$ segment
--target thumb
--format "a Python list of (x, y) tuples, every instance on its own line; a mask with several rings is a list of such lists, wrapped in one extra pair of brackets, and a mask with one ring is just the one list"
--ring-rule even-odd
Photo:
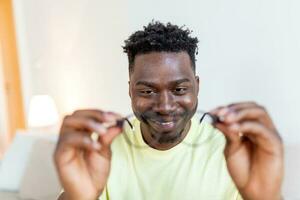
[(100, 136), (99, 139), (101, 144), (105, 146), (110, 146), (115, 138), (120, 134), (121, 134), (122, 130), (122, 128), (117, 126), (112, 127), (108, 128), (108, 129), (106, 133), (106, 134)]
[(97, 152), (106, 158), (109, 159), (111, 158), (111, 149), (110, 147), (114, 139), (122, 132), (122, 128), (115, 126), (116, 127), (111, 127), (106, 130), (104, 134), (102, 131), (101, 135), (98, 134), (94, 140), (95, 142), (100, 144), (100, 150)]
[(229, 126), (222, 123), (218, 123), (214, 125), (217, 128), (222, 132), (226, 139), (226, 147), (224, 152), (226, 157), (228, 157), (231, 155), (232, 155), (241, 147), (242, 143), (241, 133), (239, 133), (237, 126), (239, 125), (235, 124)]
[(251, 157), (250, 159), (249, 148), (250, 150), (248, 143), (243, 143), (243, 141), (238, 131), (234, 129), (237, 127), (235, 125), (229, 126), (221, 123), (217, 123), (215, 126), (223, 133), (226, 139), (226, 144), (224, 150), (224, 154), (226, 161), (227, 167), (230, 174), (238, 189), (239, 188), (243, 188), (247, 182), (249, 177), (249, 167), (248, 169)]

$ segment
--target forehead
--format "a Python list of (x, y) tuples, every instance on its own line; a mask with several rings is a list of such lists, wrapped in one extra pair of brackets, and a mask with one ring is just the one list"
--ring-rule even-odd
[(186, 52), (177, 52), (179, 53), (171, 52), (151, 52), (151, 53), (136, 55), (133, 67), (133, 71), (130, 76), (130, 80), (146, 80), (156, 81), (154, 80), (161, 81), (171, 81), (177, 79), (186, 78), (191, 79), (194, 75), (189, 56)]

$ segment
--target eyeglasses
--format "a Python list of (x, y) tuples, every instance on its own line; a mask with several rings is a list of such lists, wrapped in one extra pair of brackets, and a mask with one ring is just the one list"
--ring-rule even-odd
[[(211, 114), (211, 113), (200, 110), (197, 110), (194, 116), (196, 120), (199, 120), (199, 125), (198, 123), (196, 131), (197, 135), (195, 141), (186, 141), (185, 139), (181, 141), (181, 143), (187, 146), (192, 148), (196, 148), (200, 146), (204, 143), (206, 142), (206, 141), (205, 137), (204, 139), (199, 138), (200, 134), (205, 131), (208, 131), (208, 134), (210, 134), (215, 131), (216, 131), (213, 126), (216, 123), (221, 122), (221, 119), (215, 115)], [(150, 147), (157, 143), (157, 141), (152, 142), (154, 143), (142, 144), (136, 144), (136, 133), (135, 127), (133, 124), (132, 119), (133, 121), (135, 115), (131, 114), (117, 121), (115, 124), (116, 125), (123, 128), (123, 130), (127, 130), (122, 135), (127, 143), (129, 145), (135, 148), (141, 149), (152, 148)]]

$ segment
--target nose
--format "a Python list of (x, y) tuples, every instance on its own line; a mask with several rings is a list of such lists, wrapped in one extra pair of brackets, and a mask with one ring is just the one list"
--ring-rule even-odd
[(175, 107), (174, 98), (172, 95), (173, 94), (168, 93), (168, 91), (163, 91), (165, 92), (161, 92), (157, 99), (157, 100), (156, 104), (154, 108), (155, 112), (156, 112), (163, 115), (167, 115), (175, 111)]

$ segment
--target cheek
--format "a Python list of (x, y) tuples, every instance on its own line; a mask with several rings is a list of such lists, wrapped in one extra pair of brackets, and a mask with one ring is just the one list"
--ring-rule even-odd
[(144, 118), (143, 116), (145, 112), (149, 111), (151, 109), (151, 105), (146, 101), (140, 98), (132, 98), (132, 109), (135, 116), (138, 120), (142, 122), (147, 123), (147, 122)]
[(185, 108), (189, 110), (190, 110), (194, 109), (197, 104), (197, 100), (198, 102), (197, 96), (191, 95), (187, 96), (185, 96), (180, 99), (180, 105)]
[(150, 107), (151, 109), (151, 105), (146, 100), (139, 98), (132, 98), (132, 108), (134, 112), (136, 112), (140, 113), (145, 111), (149, 109)]

